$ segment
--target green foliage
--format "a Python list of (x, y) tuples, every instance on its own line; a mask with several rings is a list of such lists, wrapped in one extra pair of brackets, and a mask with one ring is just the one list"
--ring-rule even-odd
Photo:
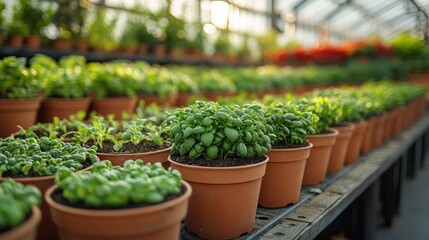
[(171, 169), (165, 170), (160, 163), (152, 165), (149, 163), (145, 165), (142, 160), (128, 160), (124, 163), (124, 167), (114, 166), (108, 160), (94, 164), (90, 171), (86, 171), (78, 174), (68, 171), (63, 171), (56, 177), (55, 182), (58, 186), (58, 188), (63, 190), (62, 194), (65, 199), (71, 203), (82, 203), (88, 206), (99, 208), (113, 208), (135, 203), (145, 203), (152, 204), (164, 201), (168, 196), (175, 195), (180, 195), (182, 184), (182, 177), (178, 171)]
[(393, 39), (391, 43), (394, 48), (396, 53), (400, 58), (405, 59), (410, 59), (417, 58), (421, 56), (422, 56), (425, 46), (423, 40), (417, 37), (414, 37), (406, 33), (402, 33)]
[(178, 109), (163, 123), (171, 128), (169, 138), (173, 145), (172, 153), (182, 156), (187, 156), (191, 159), (195, 159), (201, 157), (208, 160), (217, 159), (225, 160), (229, 156), (236, 156), (250, 158), (261, 156), (267, 153), (271, 148), (271, 143), (266, 125), (265, 113), (261, 106), (248, 104), (240, 106), (238, 105), (222, 106), (217, 103), (198, 101), (194, 104), (185, 108)]
[(150, 33), (147, 27), (147, 21), (148, 21), (145, 17), (141, 16), (134, 16), (128, 18), (126, 26), (127, 26), (122, 34), (120, 43), (124, 45), (129, 45), (136, 46), (140, 44), (145, 44), (149, 46), (153, 46), (156, 42), (156, 38)]
[(137, 68), (134, 69), (139, 72), (138, 76), (143, 76), (143, 78), (140, 78), (138, 83), (139, 85), (137, 91), (139, 93), (156, 95), (163, 99), (174, 94), (178, 91), (176, 82), (177, 76), (166, 68), (156, 67), (152, 67), (154, 68), (149, 68), (142, 71)]
[(81, 111), (76, 114), (69, 117), (69, 119), (59, 119), (58, 117), (54, 117), (52, 122), (46, 123), (38, 123), (32, 126), (25, 130), (21, 128), (17, 137), (32, 137), (36, 136), (40, 138), (40, 137), (59, 138), (61, 139), (63, 134), (75, 131), (82, 125), (86, 125), (83, 121), (86, 116), (86, 112)]
[(175, 109), (166, 107), (161, 107), (155, 104), (152, 104), (148, 106), (145, 105), (144, 102), (140, 102), (136, 110), (135, 118), (154, 118), (156, 123), (162, 123), (167, 117), (168, 119), (169, 112), (171, 112)]
[(78, 145), (63, 142), (57, 139), (51, 139), (47, 137), (38, 138), (30, 137), (23, 139), (16, 139), (12, 137), (0, 139), (0, 177), (6, 172), (16, 175), (17, 174), (22, 174), (27, 175), (31, 172), (37, 176), (48, 176), (53, 175), (63, 168), (67, 168), (73, 171), (77, 171), (83, 168), (83, 162), (89, 162), (94, 163), (98, 161), (98, 159), (95, 154), (95, 149), (91, 148), (84, 148)]
[[(20, 19), (12, 19), (12, 21), (17, 21), (21, 20), (26, 26), (28, 30), (28, 35), (42, 35), (42, 29), (47, 26), (51, 23), (53, 14), (53, 10), (52, 5), (47, 6), (49, 7), (44, 8), (41, 0), (19, 0), (19, 3), (18, 3), (21, 14)], [(18, 16), (15, 17), (18, 18)]]
[(58, 33), (58, 38), (70, 39), (71, 38), (81, 38), (83, 30), (84, 22), (87, 15), (86, 0), (77, 0), (73, 1), (65, 0), (57, 0), (58, 7), (53, 17), (53, 24), (57, 27)]
[(85, 30), (88, 37), (90, 43), (93, 47), (98, 48), (105, 50), (111, 50), (117, 45), (116, 40), (114, 36), (114, 30), (116, 26), (118, 20), (117, 16), (107, 21), (107, 14), (105, 9), (99, 8), (96, 12), (92, 19), (88, 23)]
[(5, 32), (4, 26), (6, 18), (5, 13), (6, 6), (3, 0), (0, 0), (0, 36), (4, 35), (4, 30)]
[(36, 71), (38, 80), (42, 83), (45, 95), (45, 97), (52, 98), (60, 98), (73, 99), (87, 97), (89, 89), (88, 74), (85, 57), (76, 55), (73, 55), (61, 58), (58, 65), (52, 58), (39, 54), (31, 59), (31, 68)]
[(218, 71), (214, 69), (210, 70), (206, 69), (203, 69), (206, 71), (198, 71), (194, 72), (192, 76), (198, 79), (199, 87), (202, 92), (235, 92), (236, 88), (232, 80)]
[(12, 56), (10, 57), (6, 57), (0, 60), (0, 98), (13, 99), (18, 99), (35, 98), (39, 96), (40, 90), (40, 85), (36, 77), (36, 72), (32, 69), (25, 67), (26, 59), (24, 58), (17, 58)]
[(182, 48), (186, 45), (187, 39), (186, 40), (185, 26), (185, 22), (183, 19), (175, 17), (169, 10), (166, 14), (166, 18), (168, 22), (168, 23), (164, 29), (165, 39), (164, 38), (164, 43), (170, 48), (177, 47)]
[(90, 84), (89, 88), (96, 98), (117, 97), (122, 97), (126, 96), (130, 97), (135, 96), (138, 87), (138, 83), (136, 80), (136, 72), (132, 71), (132, 70), (129, 64), (122, 62), (113, 62), (104, 64), (98, 63), (92, 63), (88, 64), (88, 69), (89, 73)]
[(15, 228), (24, 222), (31, 213), (32, 206), (36, 206), (41, 204), (42, 197), (40, 191), (36, 187), (32, 186), (24, 186), (23, 184), (16, 182), (13, 179), (9, 178), (4, 181), (0, 183), (0, 232)]
[(230, 43), (228, 37), (228, 32), (226, 31), (221, 31), (221, 32), (215, 43), (215, 52), (217, 53), (224, 54), (228, 54), (230, 51)]
[(165, 143), (162, 135), (164, 132), (163, 128), (155, 124), (155, 118), (143, 119), (138, 118), (133, 120), (120, 122), (112, 119), (106, 119), (101, 116), (92, 116), (91, 123), (78, 126), (77, 132), (69, 132), (65, 135), (73, 134), (73, 141), (79, 143), (80, 145), (87, 144), (93, 145), (99, 148), (103, 148), (104, 144), (110, 142), (114, 144), (113, 148), (115, 152), (119, 152), (125, 143), (131, 143), (135, 145), (143, 144), (145, 142), (152, 142), (162, 148)]
[(320, 119), (312, 124), (316, 134), (322, 133), (322, 132), (327, 130), (329, 126), (336, 125), (342, 123), (343, 119), (342, 118), (342, 114), (339, 101), (336, 99), (331, 99), (327, 97), (317, 96), (306, 98), (298, 98), (293, 102), (297, 104), (302, 104), (303, 111), (307, 111), (311, 112), (317, 116)]
[(315, 131), (312, 126), (314, 126), (318, 120), (318, 118), (315, 114), (310, 112), (306, 112), (306, 108), (302, 105), (290, 105), (276, 104), (265, 108), (266, 116), (267, 126), (266, 126), (269, 131), (269, 136), (271, 140), (271, 144), (274, 146), (278, 144), (288, 144), (301, 145), (306, 144), (306, 136), (309, 134), (315, 134)]

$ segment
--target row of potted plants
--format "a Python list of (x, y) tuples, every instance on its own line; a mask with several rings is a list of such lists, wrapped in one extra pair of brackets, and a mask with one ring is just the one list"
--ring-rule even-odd
[(397, 36), (388, 43), (383, 42), (379, 39), (370, 39), (351, 42), (343, 42), (339, 44), (324, 43), (310, 48), (304, 48), (299, 45), (292, 45), (286, 49), (281, 49), (271, 54), (271, 61), (277, 64), (299, 65), (310, 64), (344, 64), (347, 60), (358, 59), (362, 61), (367, 61), (371, 59), (387, 59), (391, 58), (408, 59), (414, 59), (419, 58), (427, 54), (424, 42), (421, 38), (406, 33), (402, 33)]
[[(370, 149), (360, 146), (349, 162), (356, 161), (359, 153), (375, 148), (388, 139), (401, 116), (407, 116), (398, 129), (408, 126), (423, 112), (425, 106), (422, 97), (427, 93), (424, 88), (388, 82), (368, 84), (360, 88), (329, 89), (313, 93), (303, 97), (286, 97), (266, 98), (260, 103), (223, 105), (218, 103), (198, 101), (193, 105), (175, 110), (164, 122), (164, 129), (169, 132), (168, 140), (173, 144), (168, 160), (172, 167), (179, 171), (192, 190), (189, 200), (189, 208), (185, 223), (187, 229), (203, 238), (233, 238), (252, 231), (257, 204), (266, 207), (282, 207), (299, 201), (301, 184), (316, 184), (322, 181), (327, 173), (335, 173), (341, 170), (351, 148), (349, 139), (359, 139), (355, 133), (363, 137), (362, 144), (371, 143)], [(151, 202), (162, 198), (162, 192), (176, 194), (180, 175), (172, 170), (163, 170), (160, 163), (153, 165), (156, 173), (150, 173), (151, 165), (145, 165), (139, 160), (121, 162), (122, 168), (105, 161), (93, 165), (91, 173), (73, 174), (83, 162), (95, 163), (100, 145), (89, 148), (80, 147), (88, 143), (88, 138), (82, 138), (89, 129), (94, 135), (93, 141), (102, 141), (108, 135), (126, 141), (134, 138), (130, 132), (139, 133), (152, 132), (146, 128), (151, 122), (137, 120), (120, 123), (110, 119), (95, 118), (91, 123), (79, 125), (76, 130), (66, 131), (64, 136), (73, 135), (76, 140), (85, 139), (77, 145), (46, 137), (36, 138), (34, 131), (27, 131), (23, 139), (10, 137), (1, 141), (0, 149), (3, 156), (0, 160), (3, 176), (15, 176), (13, 171), (41, 175), (49, 175), (59, 172), (56, 182), (66, 201), (75, 209), (74, 203), (104, 207), (133, 202), (137, 199), (147, 199)], [(52, 187), (44, 196), (51, 206), (53, 218), (63, 236), (72, 234), (84, 238), (83, 232), (89, 232), (93, 238), (95, 233), (105, 234), (86, 220), (81, 230), (71, 229), (75, 224), (59, 222), (66, 218), (59, 215), (72, 210), (58, 206), (58, 200), (50, 200), (56, 190)], [(353, 121), (359, 124), (368, 118), (368, 126), (373, 123), (375, 131), (354, 131), (360, 127), (346, 121)], [(132, 191), (135, 181), (145, 186), (143, 182), (154, 182), (150, 187)], [(162, 171), (173, 180), (147, 180), (146, 176), (156, 178)], [(84, 214), (88, 220), (93, 216), (104, 216), (106, 222), (106, 214), (96, 214), (92, 211)], [(327, 135), (334, 136), (328, 143), (319, 143), (320, 138)], [(169, 238), (178, 237), (179, 227), (178, 223)], [(98, 184), (106, 185), (118, 190), (113, 194)], [(281, 152), (294, 153), (292, 157), (277, 156)], [(322, 153), (321, 148), (328, 148), (328, 152), (339, 152), (339, 156), (329, 153)], [(291, 162), (293, 167), (280, 166), (283, 161)], [(294, 180), (276, 179), (291, 176), (296, 173)], [(178, 220), (183, 219), (185, 210), (180, 210)], [(28, 164), (32, 161), (40, 161), (46, 164)], [(17, 181), (26, 181), (30, 179), (17, 177)], [(46, 179), (52, 186), (53, 176)], [(112, 225), (110, 235), (118, 228)], [(325, 166), (313, 167), (323, 161)], [(145, 191), (154, 191), (147, 195), (141, 193)], [(380, 138), (377, 129), (382, 129)], [(407, 112), (397, 114), (400, 109)], [(311, 168), (319, 171), (310, 173)], [(319, 160), (326, 155), (326, 161)], [(278, 185), (282, 190), (274, 189)], [(168, 231), (159, 230), (160, 234)], [(286, 175), (282, 170), (289, 171)], [(392, 121), (397, 118), (393, 126)], [(51, 233), (56, 231), (42, 231)]]
[[(94, 5), (84, 1), (79, 1), (75, 4), (66, 1), (62, 2), (49, 3), (38, 0), (20, 0), (12, 5), (12, 13), (10, 17), (5, 13), (5, 2), (0, 0), (0, 27), (3, 31), (0, 35), (1, 40), (8, 38), (6, 45), (20, 49), (25, 43), (27, 48), (36, 50), (45, 42), (53, 38), (51, 44), (53, 48), (64, 51), (71, 50), (74, 44), (77, 51), (84, 52), (90, 48), (96, 51), (112, 51), (116, 49), (126, 55), (137, 54), (147, 54), (149, 48), (153, 50), (154, 55), (165, 55), (168, 49), (173, 57), (177, 57), (177, 50), (187, 49), (182, 52), (194, 57), (201, 57), (203, 38), (203, 33), (201, 24), (186, 23), (182, 18), (175, 17), (170, 11), (171, 2), (165, 1), (161, 9), (155, 12), (141, 6), (135, 6), (132, 11), (127, 11), (127, 24), (130, 28), (125, 28), (118, 39), (113, 33), (118, 25), (118, 17), (124, 12)], [(47, 28), (55, 29), (55, 36), (49, 36)], [(117, 16), (109, 19), (106, 14), (113, 14)], [(191, 34), (187, 33), (189, 27), (193, 28)]]
[[(121, 166), (113, 166), (108, 160), (100, 162), (92, 150), (70, 143), (64, 143), (56, 139), (27, 137), (23, 139), (10, 137), (5, 139), (0, 139), (2, 176), (0, 177), (1, 207), (0, 215), (2, 219), (0, 227), (0, 237), (4, 239), (36, 239), (40, 239), (77, 238), (81, 239), (108, 238), (134, 239), (139, 238), (162, 239), (178, 239), (181, 221), (186, 213), (188, 199), (192, 191), (189, 185), (181, 180), (181, 174), (176, 170), (165, 170), (161, 164), (144, 164), (142, 160), (128, 160)], [(80, 172), (76, 164), (89, 161), (91, 170)], [(40, 212), (34, 205), (40, 204), (41, 192), (44, 196)], [(25, 189), (21, 184), (28, 185)], [(87, 154), (82, 156), (82, 151)]]
[[(361, 83), (370, 79), (376, 80), (386, 77), (397, 79), (403, 78), (407, 70), (398, 62), (381, 62), (369, 64), (353, 63), (342, 69), (338, 67), (322, 68), (309, 67), (296, 69), (281, 68), (266, 66), (255, 69), (243, 68), (239, 70), (228, 68), (214, 69), (183, 67), (162, 68), (150, 66), (142, 62), (128, 63), (124, 62), (96, 63), (87, 64), (83, 56), (71, 56), (63, 58), (57, 63), (47, 56), (38, 55), (30, 60), (30, 67), (26, 68), (24, 59), (9, 57), (1, 60), (2, 88), (2, 101), (11, 102), (5, 99), (20, 99), (28, 112), (26, 117), (20, 119), (28, 122), (18, 122), (25, 128), (31, 126), (36, 119), (41, 122), (52, 121), (54, 116), (64, 118), (79, 111), (95, 111), (103, 116), (113, 112), (117, 119), (121, 119), (123, 111), (129, 114), (134, 113), (137, 101), (144, 100), (146, 106), (154, 103), (160, 105), (175, 106), (183, 106), (187, 104), (192, 96), (214, 100), (220, 96), (232, 96), (239, 92), (246, 92), (255, 93), (259, 96), (269, 93), (282, 93), (286, 91), (307, 91), (320, 86), (342, 83)], [(10, 126), (13, 130), (2, 129), (1, 137), (16, 131), (15, 120), (10, 120)], [(5, 109), (2, 119), (12, 119), (14, 114), (9, 114), (11, 109)], [(15, 105), (6, 104), (14, 109), (21, 108)]]

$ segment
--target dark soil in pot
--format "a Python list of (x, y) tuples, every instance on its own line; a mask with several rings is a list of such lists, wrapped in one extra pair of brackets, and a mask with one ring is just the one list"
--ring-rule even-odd
[(252, 158), (236, 157), (228, 157), (224, 160), (218, 159), (208, 160), (202, 157), (197, 158), (195, 159), (191, 159), (187, 156), (181, 156), (178, 154), (172, 154), (171, 159), (178, 163), (189, 165), (201, 166), (212, 167), (230, 167), (241, 166), (259, 163), (264, 161), (267, 158), (264, 156)]
[[(113, 149), (114, 143), (110, 141), (105, 141), (103, 142), (103, 146), (102, 148), (98, 148), (97, 153), (128, 153), (126, 154), (133, 153), (141, 153), (157, 151), (165, 149), (170, 147), (171, 143), (165, 143), (162, 145), (158, 145), (153, 142), (149, 141), (142, 141), (138, 144), (136, 145), (130, 142), (125, 143), (119, 151), (116, 151)], [(89, 146), (95, 145), (94, 141), (90, 140), (84, 145)]]

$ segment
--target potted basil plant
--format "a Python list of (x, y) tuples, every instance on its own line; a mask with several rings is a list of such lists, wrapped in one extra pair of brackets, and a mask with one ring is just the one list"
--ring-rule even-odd
[(40, 106), (41, 100), (39, 96), (41, 87), (36, 75), (35, 71), (26, 67), (26, 58), (6, 57), (0, 60), (0, 126), (0, 137), (5, 137), (19, 130), (17, 125), (27, 128), (31, 126), (36, 122), (37, 112)]
[(35, 186), (25, 186), (9, 178), (0, 183), (0, 220), (0, 239), (18, 240), (25, 239), (32, 240), (36, 239), (37, 231), (37, 227), (41, 220), (41, 213), (38, 207), (41, 202), (41, 193)]
[(307, 158), (309, 157), (312, 145), (307, 139), (307, 135), (316, 133), (313, 127), (314, 123), (318, 121), (318, 117), (314, 113), (306, 111), (303, 105), (285, 104), (277, 104), (266, 107), (267, 130), (269, 129), (272, 148), (267, 154), (269, 158), (266, 173), (262, 180), (261, 192), (259, 199), (259, 205), (269, 208), (273, 208), (284, 207), (291, 203), (295, 203), (299, 201), (303, 177)]
[(180, 171), (183, 177), (193, 188), (188, 214), (185, 223), (187, 229), (202, 238), (211, 239), (227, 239), (234, 238), (251, 231), (253, 226), (261, 183), (268, 159), (266, 155), (271, 148), (271, 143), (266, 126), (265, 112), (260, 105), (240, 105), (222, 106), (214, 102), (197, 101), (196, 103), (185, 108), (179, 108), (163, 122), (171, 128), (169, 138), (173, 145), (169, 161), (172, 167)]
[[(46, 137), (38, 138), (28, 136), (23, 139), (11, 137), (0, 139), (0, 181), (4, 181), (8, 178), (12, 178), (16, 181), (25, 185), (32, 185), (37, 187), (43, 194), (48, 188), (54, 184), (54, 176), (62, 169), (70, 169), (70, 171), (79, 171), (88, 169), (94, 163), (98, 161), (97, 157), (94, 149), (84, 148), (78, 145), (69, 143), (65, 143), (57, 139), (50, 139)], [(49, 215), (49, 210), (47, 204), (43, 201), (41, 207), (43, 218), (38, 231), (38, 239), (54, 239), (58, 238), (56, 229)]]
[(81, 111), (86, 113), (89, 107), (91, 100), (89, 93), (88, 72), (86, 68), (86, 57), (74, 55), (61, 58), (58, 64), (50, 57), (43, 55), (37, 55), (31, 59), (31, 68), (37, 72), (37, 78), (43, 84), (44, 96), (38, 116), (38, 122), (52, 122), (55, 116), (61, 119), (66, 119), (75, 114)]
[(183, 181), (179, 172), (171, 169), (165, 170), (159, 163), (153, 165), (149, 163), (145, 165), (142, 160), (130, 160), (125, 162), (123, 167), (114, 166), (107, 160), (94, 164), (90, 171), (77, 174), (67, 170), (59, 173), (56, 178), (56, 185), (51, 187), (45, 194), (45, 198), (50, 207), (52, 217), (59, 230), (61, 237), (75, 239), (179, 239), (181, 222), (186, 214), (189, 200), (192, 190), (188, 183)]

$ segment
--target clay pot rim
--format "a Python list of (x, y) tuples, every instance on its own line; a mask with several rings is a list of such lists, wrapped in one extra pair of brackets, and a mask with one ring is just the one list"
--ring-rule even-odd
[(345, 126), (334, 126), (330, 127), (333, 128), (337, 130), (342, 132), (345, 131), (353, 131), (355, 128), (355, 124), (352, 122), (343, 122), (342, 124)]
[(272, 149), (269, 151), (278, 152), (290, 152), (302, 150), (311, 149), (313, 146), (314, 145), (310, 142), (308, 142), (309, 145), (304, 147), (290, 148), (284, 148), (276, 149)]
[(24, 234), (21, 233), (28, 232), (32, 229), (34, 225), (37, 227), (39, 224), (42, 218), (42, 214), (40, 208), (36, 206), (32, 206), (31, 210), (32, 208), (31, 214), (29, 218), (24, 220), (21, 224), (14, 228), (0, 234), (0, 238), (3, 239), (17, 239), (15, 238), (19, 236)]
[(165, 202), (148, 206), (125, 209), (103, 209), (99, 210), (95, 209), (85, 209), (67, 206), (56, 202), (51, 198), (51, 194), (58, 188), (57, 184), (52, 186), (45, 192), (44, 197), (50, 208), (55, 208), (59, 211), (91, 217), (119, 217), (129, 215), (138, 215), (145, 214), (158, 211), (164, 209), (172, 207), (184, 201), (190, 197), (192, 193), (192, 187), (186, 181), (182, 180), (183, 187), (185, 185), (186, 190), (183, 194), (176, 198)]
[(105, 101), (121, 99), (121, 100), (124, 99), (122, 100), (128, 99), (126, 100), (131, 99), (137, 99), (137, 95), (135, 95), (130, 97), (128, 96), (108, 96), (100, 98), (98, 98), (94, 96), (91, 98), (95, 101)]
[(0, 102), (4, 102), (19, 101), (24, 102), (24, 101), (28, 102), (33, 101), (40, 101), (44, 98), (40, 97), (35, 97), (37, 98), (28, 98), (12, 99), (4, 98), (0, 98)]
[(116, 156), (120, 155), (129, 156), (146, 155), (160, 153), (168, 151), (171, 151), (172, 147), (171, 145), (170, 147), (160, 150), (147, 152), (137, 153), (102, 153), (96, 152), (96, 155), (101, 154), (99, 155), (110, 156)]
[(220, 167), (212, 167), (195, 165), (191, 165), (179, 163), (171, 159), (171, 155), (168, 156), (168, 161), (171, 162), (176, 165), (191, 169), (200, 169), (202, 168), (208, 170), (213, 170), (217, 169), (222, 170), (238, 170), (245, 169), (251, 167), (255, 167), (266, 164), (267, 163), (269, 159), (268, 155), (265, 154), (263, 155), (266, 159), (258, 163), (249, 164), (240, 166)]
[(89, 101), (93, 98), (89, 96), (86, 97), (80, 98), (67, 98), (51, 97), (43, 98), (42, 100), (43, 102), (60, 101), (65, 101), (63, 102), (70, 101)]
[(329, 136), (336, 136), (340, 133), (339, 132), (337, 129), (331, 128), (327, 128), (329, 129), (325, 129), (327, 130), (331, 132), (332, 133), (328, 133), (312, 134), (306, 136), (308, 136), (314, 138), (323, 138)]

